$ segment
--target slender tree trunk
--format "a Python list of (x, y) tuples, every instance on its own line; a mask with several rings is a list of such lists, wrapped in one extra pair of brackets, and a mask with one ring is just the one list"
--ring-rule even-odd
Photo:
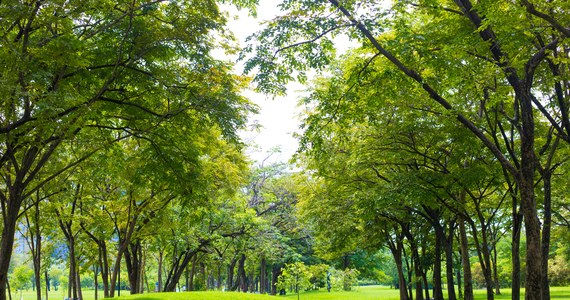
[(512, 267), (512, 282), (511, 284), (512, 300), (519, 300), (521, 295), (520, 293), (521, 285), (521, 268), (520, 245), (521, 234), (523, 215), (516, 211), (516, 204), (514, 204), (513, 213), (513, 223), (511, 251)]
[[(464, 295), (464, 300), (474, 300), (473, 288), (472, 284), (471, 265), (469, 259), (469, 255), (468, 242), (466, 230), (465, 225), (465, 221), (463, 220), (463, 216), (460, 216), (459, 225), (460, 233), (461, 255), (462, 265), (463, 269)], [(461, 196), (464, 198), (464, 195)]]
[(422, 268), (419, 255), (418, 250), (416, 245), (412, 245), (412, 255), (415, 274), (416, 297), (416, 300), (423, 300), (422, 278), (423, 275)]
[(389, 244), (388, 244), (396, 265), (398, 274), (398, 286), (400, 294), (400, 300), (407, 300), (408, 298), (406, 281), (404, 277), (402, 262), (403, 243), (400, 237), (396, 237), (395, 243), (390, 237), (388, 240)]
[(228, 270), (227, 289), (229, 291), (231, 291), (233, 286), (234, 280), (234, 271), (236, 263), (237, 263), (237, 259), (235, 257), (233, 258), (232, 258), (228, 266)]
[(459, 299), (464, 299), (464, 297), (462, 287), (462, 281), (461, 272), (461, 268), (458, 268), (457, 271), (457, 279), (458, 291), (458, 295)]
[(15, 194), (16, 191), (11, 191), (9, 197), (6, 210), (6, 214), (4, 216), (0, 246), (0, 300), (6, 300), (8, 275), (14, 242), (14, 238), (16, 229), (16, 225), (20, 207), (23, 199), (19, 199)]
[(96, 264), (94, 267), (94, 287), (95, 289), (94, 294), (95, 300), (98, 300), (98, 268)]
[(177, 285), (180, 279), (183, 274), (185, 269), (188, 265), (193, 257), (197, 255), (197, 250), (193, 250), (187, 249), (176, 258), (170, 271), (165, 284), (164, 291), (168, 291), (172, 292), (175, 291)]
[[(434, 283), (433, 290), (433, 295), (435, 300), (443, 300), (442, 281), (442, 270), (441, 265), (442, 257), (441, 253), (446, 237), (442, 227), (438, 220), (434, 227), (436, 235), (435, 240), (435, 255), (434, 260), (433, 279)], [(427, 285), (425, 289), (428, 289)]]
[(217, 277), (216, 288), (218, 291), (221, 290), (222, 284), (222, 275), (221, 270), (222, 262), (218, 262), (217, 269)]
[(109, 298), (110, 296), (109, 273), (109, 267), (107, 253), (106, 244), (103, 240), (99, 245), (99, 260), (101, 273), (101, 277), (103, 285), (104, 298)]
[(445, 245), (446, 267), (447, 287), (448, 293), (448, 300), (456, 300), (455, 288), (454, 279), (453, 253), (453, 245), (455, 226), (455, 221), (450, 221), (448, 224), (448, 228), (449, 228), (447, 236), (445, 239)]
[(71, 266), (69, 267), (68, 280), (68, 286), (67, 295), (71, 300), (73, 289), (74, 281), (72, 275), (74, 271), (73, 271)]
[(197, 255), (195, 255), (192, 260), (192, 262), (189, 274), (188, 285), (188, 290), (190, 291), (194, 291), (194, 278), (196, 270), (197, 258), (198, 258)]
[(49, 280), (48, 269), (46, 268), (44, 272), (44, 276), (46, 281), (45, 294), (45, 300), (49, 300), (49, 296), (50, 286)]
[(495, 289), (495, 294), (497, 295), (501, 295), (499, 281), (498, 273), (497, 258), (497, 248), (496, 246), (497, 242), (495, 241), (493, 242), (492, 251), (492, 255), (493, 273), (493, 277)]
[(265, 288), (266, 276), (266, 260), (264, 255), (262, 254), (260, 265), (260, 287), (259, 289), (261, 294), (265, 294), (266, 292)]
[(542, 277), (542, 287), (543, 299), (547, 300), (550, 299), (550, 293), (548, 273), (548, 261), (550, 254), (550, 245), (551, 227), (552, 219), (551, 196), (552, 191), (551, 188), (551, 169), (542, 172), (542, 177), (544, 188), (544, 210), (542, 236)]
[(159, 251), (158, 264), (158, 286), (157, 290), (158, 292), (162, 291), (162, 283), (163, 261), (163, 257), (164, 251), (162, 250)]
[[(541, 300), (543, 295), (542, 290), (542, 253), (540, 231), (540, 223), (537, 216), (536, 204), (534, 199), (533, 182), (529, 177), (533, 176), (526, 175), (520, 187), (521, 197), (521, 210), (523, 214), (527, 240), (526, 249), (526, 271), (525, 300)], [(523, 154), (523, 158), (528, 155)], [(530, 162), (526, 162), (528, 165)], [(526, 173), (531, 173), (527, 171)]]
[(425, 289), (425, 300), (430, 299), (429, 288), (429, 286), (427, 278), (427, 271), (423, 271), (425, 272), (422, 272), (422, 279)]
[(142, 263), (140, 255), (141, 253), (141, 241), (136, 241), (131, 243), (130, 243), (129, 247), (124, 251), (125, 260), (130, 288), (130, 294), (138, 294), (140, 291), (141, 284), (140, 280), (141, 264)]
[(274, 264), (272, 268), (272, 274), (271, 293), (272, 295), (276, 295), (277, 293), (277, 284), (278, 276), (281, 275), (282, 271), (280, 266), (276, 264)]
[(84, 299), (82, 294), (82, 290), (81, 283), (79, 266), (77, 263), (76, 268), (76, 279), (75, 277), (76, 283), (77, 295), (77, 299)]
[[(145, 274), (146, 262), (146, 251), (143, 251), (143, 247), (141, 246), (139, 250), (140, 252), (139, 256), (141, 259), (141, 264), (139, 274), (139, 280), (138, 278), (139, 286), (139, 293), (144, 293), (144, 279), (146, 278)], [(148, 289), (148, 281), (147, 283), (147, 291)]]
[(247, 281), (245, 270), (245, 262), (246, 258), (245, 254), (242, 254), (240, 259), (238, 263), (238, 278), (239, 288), (240, 288), (242, 292), (247, 292), (247, 284), (246, 279)]

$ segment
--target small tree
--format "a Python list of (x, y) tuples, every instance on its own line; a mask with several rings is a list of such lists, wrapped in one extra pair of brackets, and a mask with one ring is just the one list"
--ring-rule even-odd
[(16, 290), (22, 291), (31, 287), (33, 277), (34, 273), (32, 269), (25, 265), (20, 265), (14, 269), (14, 271), (12, 274), (10, 282), (12, 287)]
[(331, 275), (331, 282), (333, 290), (339, 290), (350, 291), (354, 285), (358, 284), (358, 279), (359, 271), (355, 269), (350, 269), (348, 268), (343, 271), (341, 270), (333, 269), (330, 271)]
[(278, 278), (277, 287), (280, 289), (285, 289), (288, 287), (293, 287), (299, 299), (299, 289), (305, 289), (311, 287), (311, 282), (309, 281), (310, 275), (309, 270), (305, 264), (301, 262), (294, 262), (296, 263), (287, 264), (283, 270), (282, 274)]

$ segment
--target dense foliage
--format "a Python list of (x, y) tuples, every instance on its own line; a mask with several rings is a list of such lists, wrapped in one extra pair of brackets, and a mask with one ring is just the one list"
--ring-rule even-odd
[[(485, 288), (489, 300), (509, 286), (514, 300), (520, 298), (521, 285), (526, 287), (526, 299), (550, 299), (550, 286), (570, 284), (570, 222), (568, 153), (570, 149), (569, 4), (565, 1), (430, 1), (281, 1), (282, 14), (264, 25), (243, 50), (246, 71), (255, 72), (252, 79), (260, 91), (280, 94), (291, 79), (306, 83), (312, 70), (320, 70), (301, 102), (305, 113), (295, 167), (273, 160), (273, 153), (261, 162), (249, 162), (238, 134), (257, 107), (241, 95), (251, 79), (233, 74), (233, 64), (213, 57), (213, 50), (237, 51), (220, 5), (231, 4), (255, 14), (256, 1), (0, 1), (0, 95), (0, 206), (2, 213), (0, 249), (0, 300), (33, 286), (39, 300), (51, 290), (64, 290), (69, 298), (83, 298), (83, 288), (93, 288), (110, 298), (127, 289), (132, 293), (220, 290), (277, 294), (310, 290), (350, 291), (357, 282), (388, 285), (398, 290), (400, 299), (443, 299), (446, 285), (448, 299), (474, 299), (474, 288)], [(342, 55), (335, 54), (339, 37), (349, 38), (355, 47)]]

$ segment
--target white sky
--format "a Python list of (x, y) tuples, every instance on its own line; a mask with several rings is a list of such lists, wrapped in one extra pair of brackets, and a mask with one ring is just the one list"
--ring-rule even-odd
[[(288, 161), (298, 148), (298, 141), (293, 137), (293, 133), (299, 131), (300, 119), (297, 102), (301, 94), (299, 93), (304, 87), (299, 84), (293, 83), (288, 86), (288, 96), (278, 97), (257, 93), (252, 90), (245, 91), (243, 95), (259, 106), (259, 114), (250, 117), (250, 124), (257, 124), (261, 125), (259, 130), (244, 131), (240, 134), (243, 140), (250, 145), (247, 155), (255, 161), (260, 162), (267, 158), (272, 149), (278, 148), (282, 151), (271, 156), (269, 162)], [(242, 46), (246, 45), (245, 39), (260, 29), (262, 21), (273, 19), (279, 12), (275, 0), (260, 0), (257, 12), (257, 19), (250, 16), (246, 10), (237, 11), (235, 7), (225, 7), (230, 14), (228, 25)], [(240, 61), (236, 67), (236, 73), (241, 73), (243, 67)], [(232, 16), (236, 16), (235, 20)]]
[[(250, 124), (261, 124), (259, 131), (247, 131), (240, 134), (244, 141), (250, 145), (247, 155), (255, 161), (260, 162), (267, 158), (272, 149), (279, 148), (282, 152), (272, 155), (267, 163), (288, 161), (298, 148), (298, 142), (292, 135), (300, 132), (301, 117), (301, 108), (297, 107), (297, 103), (306, 88), (302, 85), (294, 82), (287, 85), (288, 93), (283, 97), (277, 97), (257, 93), (252, 90), (244, 92), (244, 95), (259, 106), (259, 114), (250, 117)], [(260, 0), (257, 11), (257, 19), (249, 16), (247, 10), (238, 11), (234, 6), (222, 6), (231, 15), (227, 25), (239, 41), (240, 46), (246, 46), (245, 39), (249, 36), (262, 28), (261, 22), (272, 19), (280, 13), (277, 6), (278, 0)], [(339, 36), (336, 40), (338, 54), (348, 50), (350, 46), (356, 46), (347, 39)], [(242, 62), (238, 62), (236, 66), (236, 73), (241, 73), (243, 68)]]

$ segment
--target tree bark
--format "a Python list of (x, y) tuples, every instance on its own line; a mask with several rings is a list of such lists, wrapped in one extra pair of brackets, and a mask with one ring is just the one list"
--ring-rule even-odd
[[(465, 222), (463, 216), (459, 216), (460, 241), (461, 247), (461, 257), (463, 270), (464, 294), (464, 300), (474, 300), (472, 281), (471, 267), (469, 259), (469, 252), (467, 235), (465, 226)], [(464, 198), (464, 193), (461, 197)]]
[(186, 267), (190, 261), (199, 251), (187, 249), (177, 257), (170, 270), (165, 284), (164, 291), (167, 292), (172, 292), (176, 290), (176, 286), (180, 279)]
[(266, 292), (266, 277), (267, 273), (266, 266), (266, 260), (264, 255), (262, 253), (262, 256), (260, 264), (260, 285), (259, 290), (261, 294), (265, 294)]
[[(442, 256), (441, 254), (443, 246), (445, 243), (446, 237), (443, 228), (439, 222), (439, 220), (434, 223), (435, 235), (435, 255), (434, 259), (433, 280), (434, 284), (433, 289), (433, 295), (435, 300), (443, 300), (442, 281), (442, 270), (441, 266)], [(428, 289), (427, 285), (425, 289)]]
[(453, 253), (453, 245), (455, 226), (455, 220), (452, 221), (448, 222), (448, 228), (449, 228), (447, 236), (445, 240), (445, 245), (446, 267), (447, 287), (448, 293), (448, 300), (456, 300), (455, 288), (454, 279)]
[(229, 291), (231, 291), (233, 286), (234, 280), (234, 271), (236, 263), (237, 263), (237, 259), (235, 257), (233, 258), (232, 258), (228, 266), (228, 270), (227, 289)]
[(45, 300), (49, 300), (50, 283), (49, 282), (48, 269), (46, 268), (44, 272), (45, 272), (44, 275), (46, 281), (45, 292)]
[(543, 299), (550, 299), (550, 294), (548, 272), (548, 261), (550, 254), (550, 248), (551, 226), (552, 220), (551, 195), (552, 191), (551, 186), (551, 176), (552, 174), (550, 169), (543, 171), (542, 173), (542, 177), (544, 189), (544, 205), (542, 235), (542, 281), (542, 285)]
[(388, 245), (394, 259), (397, 268), (398, 276), (398, 286), (400, 294), (400, 300), (408, 300), (407, 287), (406, 281), (404, 277), (402, 262), (403, 243), (401, 237), (397, 236), (395, 242), (392, 238), (388, 237)]
[(162, 285), (163, 259), (164, 251), (162, 250), (159, 251), (158, 264), (158, 284), (157, 291), (162, 291)]
[(277, 281), (279, 276), (282, 273), (281, 266), (277, 264), (274, 264), (272, 268), (272, 276), (271, 293), (272, 295), (276, 295), (277, 293)]

